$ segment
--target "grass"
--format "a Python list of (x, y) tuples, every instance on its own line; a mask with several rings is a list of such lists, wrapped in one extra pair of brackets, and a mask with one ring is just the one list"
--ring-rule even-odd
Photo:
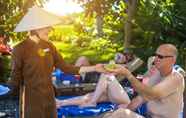
[(106, 50), (103, 52), (96, 51), (96, 49), (90, 49), (87, 47), (82, 47), (74, 46), (68, 43), (67, 45), (67, 43), (63, 43), (58, 41), (53, 41), (53, 43), (56, 47), (57, 49), (61, 54), (65, 60), (66, 61), (70, 63), (74, 63), (77, 58), (81, 56), (87, 56), (89, 58), (90, 62), (94, 64), (97, 63), (107, 62), (111, 59), (113, 58), (114, 54), (113, 50), (110, 49)]

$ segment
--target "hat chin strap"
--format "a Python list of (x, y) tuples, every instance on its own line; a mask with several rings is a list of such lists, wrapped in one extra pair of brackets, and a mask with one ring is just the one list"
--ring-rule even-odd
[(33, 35), (29, 36), (30, 39), (36, 43), (39, 43), (39, 40), (42, 40), (38, 34)]

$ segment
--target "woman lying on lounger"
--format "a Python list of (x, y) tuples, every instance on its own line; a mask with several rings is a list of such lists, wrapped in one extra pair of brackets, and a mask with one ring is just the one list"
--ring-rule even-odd
[[(94, 92), (81, 96), (65, 100), (56, 100), (57, 107), (69, 105), (73, 105), (88, 106), (95, 106), (97, 102), (110, 101), (114, 103), (121, 104), (123, 104), (127, 106), (130, 102), (129, 96), (128, 96), (126, 92), (122, 87), (114, 75), (110, 74), (101, 74), (100, 79), (98, 79), (98, 83), (97, 84), (96, 89)], [(127, 50), (126, 50), (122, 53), (116, 53), (114, 60), (115, 60), (115, 63), (120, 64), (126, 64), (132, 60), (134, 59), (134, 57), (133, 53)], [(108, 65), (111, 66), (113, 65)], [(80, 62), (82, 62), (81, 60)]]
[[(85, 107), (88, 106), (97, 106), (95, 105), (99, 102), (108, 101), (110, 101), (114, 103), (121, 104), (126, 104), (126, 107), (130, 102), (130, 101), (129, 97), (126, 92), (122, 87), (116, 78), (115, 75), (106, 73), (102, 73), (104, 74), (101, 74), (100, 78), (97, 84), (95, 91), (91, 93), (89, 93), (85, 95), (77, 97), (64, 100), (57, 100), (56, 98), (56, 104), (58, 108), (62, 106), (71, 105), (77, 105)], [(87, 70), (85, 69), (84, 71), (86, 72)]]

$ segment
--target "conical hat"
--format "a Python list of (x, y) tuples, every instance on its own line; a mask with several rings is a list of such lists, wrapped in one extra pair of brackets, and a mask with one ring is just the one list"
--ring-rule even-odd
[(35, 7), (30, 8), (28, 12), (22, 19), (19, 23), (14, 30), (16, 32), (20, 32), (29, 31), (42, 28), (55, 25), (58, 24), (60, 24), (62, 21), (59, 16), (57, 16), (44, 10), (43, 8), (39, 8), (38, 6), (33, 6)]

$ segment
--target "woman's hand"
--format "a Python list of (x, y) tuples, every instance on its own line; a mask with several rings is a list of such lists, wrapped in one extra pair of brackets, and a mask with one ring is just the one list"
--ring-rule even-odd
[(104, 73), (108, 73), (108, 71), (104, 68), (104, 64), (96, 64), (95, 67), (95, 71), (97, 72)]
[(112, 73), (123, 75), (127, 77), (127, 76), (131, 74), (131, 73), (128, 69), (121, 65), (116, 64), (115, 68), (107, 70), (108, 71)]
[(107, 73), (107, 72), (104, 67), (104, 64), (97, 64), (93, 66), (86, 66), (80, 67), (80, 71), (79, 72), (80, 74), (83, 73), (96, 71), (97, 72), (103, 73)]

